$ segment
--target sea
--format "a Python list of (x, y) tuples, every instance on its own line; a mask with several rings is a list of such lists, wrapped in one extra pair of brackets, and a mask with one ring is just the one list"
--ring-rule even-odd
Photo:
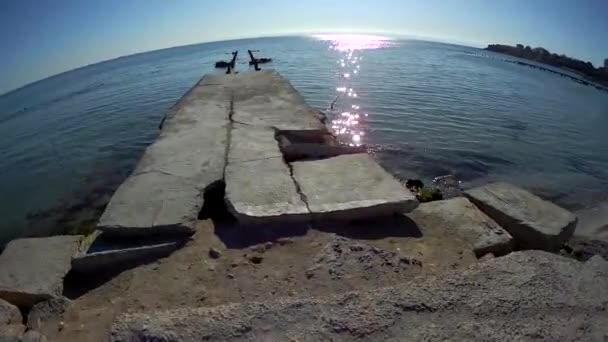
[(225, 72), (214, 68), (215, 61), (230, 59), (232, 51), (239, 50), (236, 72), (256, 72), (249, 67), (247, 50), (254, 50), (255, 57), (271, 57), (272, 63), (260, 65), (262, 69), (274, 69), (290, 80), (308, 103), (328, 116), (328, 124), (344, 144), (363, 145), (389, 171), (402, 181), (417, 177), (429, 185), (436, 176), (455, 175), (466, 188), (494, 181), (511, 182), (569, 209), (578, 210), (607, 199), (608, 189), (608, 92), (553, 73), (508, 62), (515, 58), (468, 46), (367, 35), (318, 35), (309, 37), (278, 37), (225, 41), (178, 47), (127, 56), (79, 68), (34, 83), (0, 96), (0, 244), (16, 237), (66, 233), (94, 225), (113, 192), (132, 171), (145, 149), (158, 136), (161, 118), (189, 88), (205, 74)]

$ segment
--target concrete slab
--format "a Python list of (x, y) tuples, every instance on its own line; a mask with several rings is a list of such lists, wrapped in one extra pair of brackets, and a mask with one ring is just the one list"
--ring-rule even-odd
[(324, 115), (307, 105), (302, 97), (289, 82), (274, 71), (259, 72), (237, 75), (238, 87), (233, 88), (234, 110), (233, 119), (237, 122), (256, 126), (271, 127), (281, 130), (308, 131), (313, 135), (328, 133), (324, 123)]
[(282, 158), (282, 154), (279, 148), (277, 140), (275, 138), (275, 130), (269, 128), (248, 126), (234, 123), (230, 135), (230, 147), (228, 155), (228, 163), (234, 163), (273, 158)]
[(193, 227), (203, 203), (203, 194), (206, 187), (223, 177), (228, 136), (230, 105), (230, 93), (209, 83), (206, 76), (178, 102), (168, 115), (158, 139), (148, 147), (132, 175), (118, 188), (99, 221), (98, 228), (107, 234), (126, 237), (161, 234), (193, 234)]
[(241, 224), (254, 224), (301, 221), (306, 219), (309, 212), (305, 204), (302, 200), (291, 177), (289, 168), (284, 162), (282, 158), (272, 158), (239, 163), (229, 163), (226, 169), (225, 179), (226, 185), (226, 200), (228, 208)]
[(562, 244), (568, 241), (576, 228), (577, 220), (576, 216), (568, 211), (550, 202), (544, 200), (522, 189), (510, 184), (499, 182), (465, 191), (465, 195), (486, 214), (499, 224), (513, 236), (521, 249), (542, 249), (552, 251), (559, 250)]
[(441, 227), (446, 230), (446, 234), (453, 234), (459, 236), (470, 245), (478, 258), (488, 253), (492, 253), (497, 256), (504, 255), (512, 251), (514, 247), (514, 242), (512, 236), (495, 222), (478, 209), (478, 208), (467, 199), (463, 197), (458, 197), (453, 199), (423, 203), (417, 208), (407, 215), (409, 217), (424, 230), (425, 227)]
[(315, 218), (344, 219), (350, 220), (408, 212), (416, 208), (419, 204), (414, 195), (379, 165), (368, 154), (352, 154), (339, 156), (322, 160), (296, 162), (292, 163), (294, 177), (306, 199), (308, 205)]
[(9, 242), (0, 258), (0, 298), (18, 306), (29, 308), (37, 302), (62, 295), (63, 287), (63, 278), (69, 271), (71, 267), (71, 259), (78, 249), (82, 236), (52, 236), (54, 237), (18, 239)]
[(104, 269), (114, 269), (122, 267), (128, 264), (141, 262), (166, 256), (181, 247), (184, 243), (172, 242), (159, 244), (147, 245), (138, 247), (108, 250), (99, 252), (89, 253), (82, 253), (75, 256), (72, 260), (72, 270), (85, 273), (92, 273)]
[(388, 341), (509, 341), (532, 340), (557, 341), (602, 341), (608, 332), (608, 313), (605, 308), (608, 296), (608, 263), (600, 258), (583, 263), (543, 251), (524, 251), (478, 263), (467, 268), (449, 271), (438, 277), (422, 277), (388, 288), (338, 294), (326, 297), (289, 297), (267, 302), (244, 302), (212, 307), (191, 308), (123, 314), (114, 321), (110, 336), (110, 341), (153, 341), (157, 340), (202, 341), (357, 341), (365, 342)]

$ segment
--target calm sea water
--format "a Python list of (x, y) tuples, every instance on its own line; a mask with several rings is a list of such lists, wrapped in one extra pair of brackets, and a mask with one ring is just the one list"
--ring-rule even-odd
[(402, 179), (417, 177), (427, 181), (438, 175), (455, 174), (465, 187), (493, 180), (503, 180), (518, 184), (571, 209), (584, 207), (604, 197), (608, 189), (608, 94), (551, 73), (504, 62), (505, 57), (474, 48), (418, 41), (388, 41), (372, 37), (328, 37), (319, 38), (269, 38), (210, 43), (151, 52), (121, 58), (85, 67), (44, 80), (0, 97), (0, 242), (16, 236), (56, 232), (79, 224), (94, 223), (96, 214), (123, 179), (131, 172), (145, 147), (155, 139), (159, 122), (163, 115), (204, 73), (216, 72), (211, 66), (217, 59), (228, 59), (230, 50), (240, 50), (239, 71), (248, 71), (246, 49), (261, 49), (258, 54), (274, 58), (274, 63), (262, 67), (275, 69), (288, 78), (312, 106), (330, 113), (335, 129), (347, 143), (364, 143), (386, 168)]

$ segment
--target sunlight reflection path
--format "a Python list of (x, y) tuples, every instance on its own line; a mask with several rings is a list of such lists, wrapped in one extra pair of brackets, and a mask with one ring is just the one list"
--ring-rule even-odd
[(378, 49), (393, 46), (389, 38), (371, 35), (317, 35), (314, 37), (327, 42), (329, 49), (335, 51), (338, 57), (336, 64), (338, 67), (336, 74), (339, 75), (338, 82), (336, 89), (337, 96), (330, 106), (329, 110), (333, 117), (331, 123), (331, 128), (333, 132), (338, 138), (340, 142), (352, 146), (360, 146), (365, 144), (365, 133), (363, 127), (365, 118), (369, 114), (362, 111), (360, 103), (359, 95), (355, 89), (356, 77), (360, 75), (361, 69), (360, 62), (364, 59), (361, 55), (362, 50)]

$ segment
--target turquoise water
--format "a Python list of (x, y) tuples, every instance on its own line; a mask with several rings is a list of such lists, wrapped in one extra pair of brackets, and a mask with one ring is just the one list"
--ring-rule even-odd
[[(608, 94), (557, 75), (502, 61), (506, 57), (468, 47), (418, 41), (388, 41), (378, 38), (302, 38), (290, 37), (231, 41), (181, 47), (129, 56), (81, 68), (41, 81), (0, 97), (0, 241), (16, 236), (56, 232), (83, 222), (92, 222), (113, 191), (132, 170), (145, 147), (154, 140), (161, 117), (203, 74), (214, 72), (213, 63), (219, 59), (228, 59), (230, 50), (240, 50), (239, 71), (248, 71), (246, 49), (260, 49), (259, 55), (274, 57), (274, 63), (262, 67), (276, 69), (290, 80), (312, 106), (327, 111), (335, 121), (333, 126), (347, 143), (365, 143), (383, 165), (400, 178), (420, 177), (428, 181), (437, 175), (454, 174), (462, 180), (465, 187), (493, 180), (504, 180), (526, 187), (571, 209), (584, 207), (604, 197), (608, 186)], [(327, 110), (338, 95), (333, 110)]]

